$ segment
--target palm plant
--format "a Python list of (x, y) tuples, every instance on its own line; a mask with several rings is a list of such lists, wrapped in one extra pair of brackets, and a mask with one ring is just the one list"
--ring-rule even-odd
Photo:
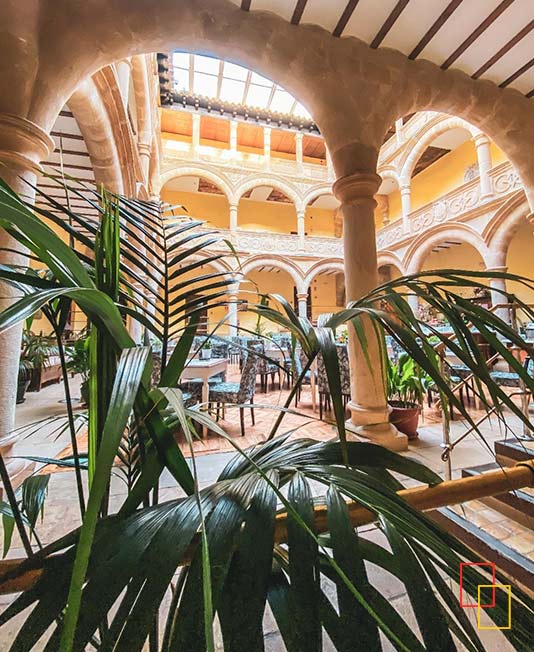
[[(197, 230), (198, 222), (160, 211), (158, 207), (105, 194), (100, 202), (96, 193), (87, 200), (100, 219), (92, 223), (42, 194), (35, 215), (4, 184), (0, 188), (0, 224), (47, 268), (43, 276), (1, 267), (0, 279), (26, 289), (25, 296), (0, 315), (0, 332), (60, 298), (75, 301), (91, 323), (88, 477), (90, 489), (81, 527), (34, 553), (4, 577), (12, 579), (37, 571), (37, 578), (0, 616), (0, 625), (29, 608), (10, 650), (29, 651), (46, 635), (46, 650), (142, 650), (148, 639), (150, 651), (214, 650), (216, 616), (225, 651), (264, 650), (266, 605), (270, 608), (287, 651), (322, 650), (324, 632), (338, 652), (365, 646), (380, 651), (385, 636), (397, 650), (442, 652), (460, 649), (483, 651), (483, 645), (446, 579), (458, 581), (460, 561), (479, 561), (476, 555), (408, 504), (397, 492), (407, 479), (433, 485), (441, 478), (419, 463), (371, 444), (346, 440), (334, 330), (346, 323), (365, 344), (362, 322), (370, 319), (380, 333), (386, 330), (430, 376), (441, 393), (444, 407), (449, 403), (471, 419), (442, 377), (430, 336), (410, 310), (406, 293), (416, 294), (446, 315), (457, 337), (446, 344), (478, 377), (481, 400), (507, 406), (528, 424), (528, 419), (492, 380), (469, 328), (472, 323), (503, 356), (533, 390), (533, 382), (502, 342), (502, 336), (523, 347), (522, 339), (496, 316), (461, 299), (454, 288), (470, 283), (476, 273), (443, 272), (436, 283), (436, 271), (387, 283), (335, 315), (320, 329), (298, 316), (282, 297), (266, 297), (252, 310), (291, 332), (308, 358), (296, 387), (319, 352), (325, 361), (340, 438), (324, 443), (277, 434), (296, 391), (295, 387), (266, 441), (247, 452), (236, 447), (236, 455), (213, 484), (200, 490), (194, 455), (189, 466), (175, 440), (178, 435), (190, 443), (196, 435), (195, 423), (206, 424), (223, 438), (228, 435), (201, 410), (185, 408), (177, 383), (188, 357), (202, 312), (209, 306), (224, 305), (226, 279), (219, 273), (202, 274), (193, 293), (186, 273), (218, 258), (209, 248), (216, 237)], [(126, 436), (135, 438), (139, 467), (130, 479), (124, 501), (116, 513), (109, 514), (107, 495), (113, 465)], [(512, 599), (514, 627), (504, 633), (518, 651), (531, 650), (532, 599), (515, 586)], [(414, 631), (374, 583), (369, 563), (403, 583), (418, 626)], [(124, 324), (125, 317), (139, 321), (162, 345), (162, 372), (158, 388), (150, 385), (151, 360), (148, 347), (134, 344)], [(358, 534), (352, 518), (355, 507), (365, 506), (385, 537), (383, 546)], [(176, 480), (178, 498), (160, 504), (157, 498), (158, 481), (165, 467)], [(475, 567), (467, 567), (463, 585), (471, 595), (489, 579)], [(498, 623), (506, 615), (508, 596), (498, 588), (492, 616)], [(74, 241), (74, 251), (43, 222), (49, 218)], [(89, 194), (70, 181), (67, 190), (81, 197)], [(9, 504), (15, 517), (22, 516), (16, 502)], [(174, 351), (168, 356), (169, 341), (176, 340)]]

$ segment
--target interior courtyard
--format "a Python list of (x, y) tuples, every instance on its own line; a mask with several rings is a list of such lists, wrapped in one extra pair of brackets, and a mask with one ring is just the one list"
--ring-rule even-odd
[[(0, 10), (0, 199), (0, 431), (3, 560), (0, 565), (0, 651), (47, 650), (211, 650), (352, 650), (351, 618), (375, 619), (379, 626), (361, 635), (371, 650), (534, 652), (526, 634), (534, 607), (534, 303), (534, 13), (531, 0), (339, 0), (98, 0), (86, 3), (5, 0)], [(122, 530), (115, 553), (96, 547), (79, 582), (70, 584), (59, 553), (72, 562), (84, 536), (107, 450), (109, 469), (95, 513), (95, 537), (137, 500), (130, 516), (197, 497), (200, 517), (165, 587), (151, 589), (150, 576), (126, 582), (91, 633), (89, 622), (99, 574), (128, 572), (120, 551), (137, 549)], [(204, 521), (201, 502), (216, 501), (209, 489), (239, 477), (238, 455), (273, 492), (274, 567), (290, 586), (283, 618), (270, 589), (252, 580), (262, 612), (242, 611), (262, 635), (239, 638), (235, 631), (246, 623), (232, 619), (248, 598), (240, 572), (257, 578), (251, 559), (223, 557)], [(385, 506), (375, 508), (330, 466), (358, 468), (356, 479), (371, 493), (417, 491), (459, 481), (458, 489), (409, 508), (463, 547), (462, 563), (494, 565), (484, 584), (473, 577), (475, 608), (459, 610), (444, 596), (462, 594), (462, 575), (452, 574), (432, 538), (411, 540)], [(362, 543), (367, 574), (343, 574), (342, 581), (372, 585), (373, 597), (339, 585), (346, 558), (334, 546), (334, 529), (310, 526), (305, 509), (298, 518), (324, 559), (294, 575), (292, 500), (298, 481), (305, 482), (311, 513), (333, 508), (332, 489), (337, 487)], [(100, 412), (117, 397), (117, 383), (135, 368), (121, 368), (126, 349), (137, 350), (146, 365), (114, 449), (105, 448), (105, 434), (124, 412)], [(424, 624), (424, 609), (395, 560), (412, 558), (427, 586), (447, 635), (439, 642)], [(510, 589), (512, 632), (480, 604), (482, 586)], [(409, 461), (375, 470), (344, 447), (362, 443)], [(299, 445), (340, 445), (342, 460), (307, 462), (290, 456)], [(246, 515), (239, 536), (217, 513), (222, 542), (235, 552), (252, 527)], [(199, 553), (214, 556), (208, 591)], [(135, 609), (150, 598), (155, 605), (149, 621)], [(270, 461), (275, 441), (289, 457)], [(304, 596), (324, 584), (319, 604)], [(406, 427), (408, 407), (416, 411), (414, 428)], [(80, 614), (71, 606), (84, 585)], [(357, 594), (359, 611), (342, 611)], [(252, 513), (260, 491), (242, 511)], [(159, 473), (147, 490), (145, 475)], [(289, 491), (282, 483), (294, 472)], [(141, 555), (133, 567), (148, 566)]]

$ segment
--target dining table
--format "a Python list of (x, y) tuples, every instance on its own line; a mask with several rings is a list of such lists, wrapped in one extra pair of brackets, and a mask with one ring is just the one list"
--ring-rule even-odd
[[(202, 359), (196, 357), (188, 359), (179, 380), (184, 381), (198, 379), (202, 380), (202, 409), (207, 410), (209, 402), (209, 379), (217, 375), (227, 371), (229, 361), (228, 358), (218, 358)], [(207, 427), (203, 425), (202, 432), (202, 436), (207, 437)]]

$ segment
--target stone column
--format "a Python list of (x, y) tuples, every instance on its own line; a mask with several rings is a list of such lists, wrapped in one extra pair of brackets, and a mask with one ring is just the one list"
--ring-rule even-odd
[[(504, 304), (509, 303), (505, 294), (506, 290), (506, 280), (501, 278), (492, 278), (488, 281), (491, 288), (491, 302), (492, 306), (496, 306), (500, 304)], [(512, 324), (512, 316), (509, 308), (504, 307), (495, 309), (495, 314), (508, 324)], [(486, 272), (493, 272), (506, 273), (508, 269), (507, 266), (502, 265), (502, 266), (487, 267)]]
[(298, 311), (298, 316), (303, 318), (307, 318), (308, 296), (308, 292), (304, 293), (297, 293)]
[[(54, 141), (39, 126), (24, 118), (9, 114), (0, 114), (0, 176), (6, 182), (27, 201), (33, 202), (35, 194), (31, 186), (35, 186), (40, 162), (46, 160), (54, 148)], [(22, 328), (21, 324), (0, 335), (0, 449), (5, 459), (9, 474), (15, 485), (21, 483), (27, 463), (22, 460), (8, 459), (15, 439), (12, 433), (15, 420), (15, 407)], [(4, 231), (0, 229), (0, 263), (23, 265), (28, 263), (26, 252)], [(0, 284), (0, 312), (11, 304), (21, 295), (13, 287)], [(21, 253), (5, 252), (6, 248), (15, 250)]]
[(303, 132), (296, 132), (295, 135), (296, 152), (296, 156), (297, 170), (298, 174), (303, 174)]
[(238, 303), (239, 285), (237, 284), (229, 287), (228, 292), (228, 297), (229, 301), (228, 308), (228, 335), (234, 337), (238, 335)]
[[(342, 205), (344, 221), (344, 249), (346, 296), (347, 303), (358, 299), (377, 286), (378, 277), (374, 211), (376, 204), (374, 196), (381, 182), (380, 177), (373, 172), (357, 172), (337, 180), (333, 187), (334, 193)], [(406, 450), (408, 437), (399, 433), (389, 421), (390, 409), (386, 401), (385, 379), (378, 339), (371, 323), (367, 320), (364, 324), (367, 343), (367, 356), (364, 352), (354, 329), (349, 326), (349, 351), (351, 378), (351, 400), (349, 404), (352, 416), (346, 427), (352, 432), (394, 450)]]
[(334, 181), (335, 177), (335, 176), (332, 159), (330, 153), (328, 149), (325, 144), (326, 152), (327, 177), (329, 181)]
[(303, 251), (305, 244), (305, 210), (297, 208), (297, 233), (299, 241), (299, 248)]
[(237, 154), (238, 130), (238, 122), (235, 120), (230, 120), (230, 149), (232, 157), (235, 157)]
[(194, 157), (198, 157), (198, 151), (200, 143), (200, 131), (201, 113), (192, 113), (192, 153)]
[(229, 209), (229, 228), (231, 233), (235, 233), (238, 227), (238, 204), (230, 204)]
[(410, 225), (411, 201), (411, 187), (409, 183), (401, 185), (400, 190), (401, 196), (402, 212), (403, 226), (405, 233), (410, 233)]
[(475, 135), (472, 139), (476, 147), (478, 166), (479, 170), (480, 196), (481, 200), (489, 197), (493, 195), (489, 173), (492, 167), (490, 141), (486, 135), (480, 132)]
[(271, 127), (264, 127), (263, 131), (264, 141), (264, 164), (266, 169), (270, 169), (271, 165), (271, 135), (272, 131)]
[(126, 108), (128, 107), (129, 94), (131, 75), (131, 63), (130, 59), (124, 59), (116, 63), (117, 79), (122, 99)]
[(146, 143), (139, 143), (138, 148), (141, 167), (146, 185), (148, 185), (150, 165), (151, 155), (151, 145)]

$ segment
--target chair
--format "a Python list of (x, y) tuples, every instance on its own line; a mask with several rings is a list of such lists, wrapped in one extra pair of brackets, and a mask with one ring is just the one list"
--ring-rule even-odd
[[(210, 388), (210, 403), (216, 403), (216, 417), (219, 421), (219, 413), (222, 409), (222, 415), (224, 419), (225, 403), (240, 404), (251, 404), (250, 410), (251, 412), (252, 425), (255, 425), (255, 419), (253, 403), (256, 385), (256, 379), (260, 362), (260, 357), (253, 352), (260, 352), (260, 347), (255, 346), (249, 353), (243, 366), (240, 382), (236, 383), (227, 382), (216, 384)], [(244, 417), (244, 408), (240, 407), (240, 419), (241, 435), (245, 436)]]
[[(320, 420), (323, 415), (323, 410), (331, 410), (331, 398), (326, 369), (322, 356), (320, 353), (317, 357), (317, 383), (319, 395), (319, 406)], [(339, 364), (343, 406), (345, 409), (350, 399), (350, 372), (347, 345), (338, 345), (336, 348)]]

